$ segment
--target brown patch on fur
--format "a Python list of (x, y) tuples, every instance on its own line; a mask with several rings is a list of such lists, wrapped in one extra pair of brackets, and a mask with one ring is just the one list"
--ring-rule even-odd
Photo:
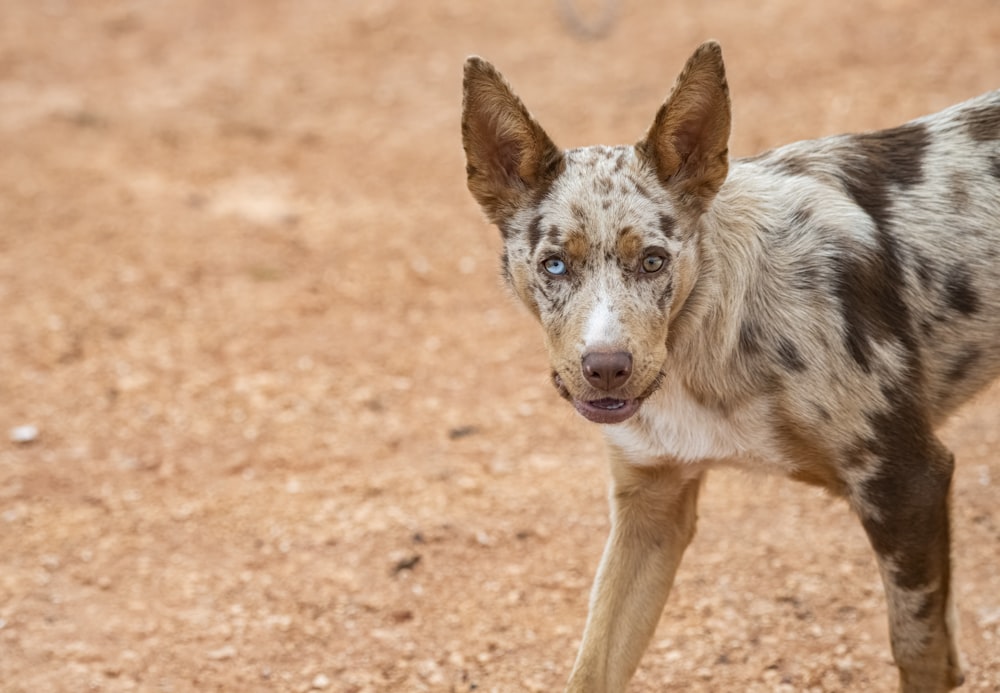
[(914, 349), (915, 343), (909, 322), (909, 311), (901, 295), (902, 284), (899, 278), (901, 273), (891, 253), (880, 255), (866, 261), (858, 258), (851, 252), (838, 257), (835, 261), (834, 290), (840, 301), (844, 322), (844, 339), (845, 345), (852, 358), (866, 373), (871, 372), (873, 352), (872, 340), (889, 341), (899, 341), (910, 350)]
[(967, 317), (979, 311), (979, 296), (972, 284), (971, 274), (965, 265), (959, 265), (954, 268), (947, 278), (945, 286), (946, 298), (949, 307)]
[(973, 367), (982, 355), (979, 349), (974, 347), (966, 347), (953, 362), (946, 375), (947, 379), (954, 383), (966, 378)]
[(631, 227), (627, 227), (620, 230), (618, 236), (616, 244), (616, 252), (623, 266), (629, 268), (633, 268), (637, 267), (643, 250), (643, 242), (641, 237)]
[(969, 110), (965, 116), (965, 120), (969, 135), (975, 142), (985, 142), (1000, 139), (1000, 106), (994, 105), (984, 105)]
[(784, 455), (797, 463), (795, 469), (791, 474), (792, 478), (824, 489), (836, 496), (844, 496), (846, 492), (846, 484), (838, 475), (834, 460), (830, 453), (819, 444), (813, 428), (799, 423), (785, 411), (779, 409), (776, 413), (775, 430)]
[(563, 247), (570, 265), (581, 265), (585, 263), (590, 250), (590, 243), (585, 233), (581, 230), (575, 230), (570, 232), (564, 243)]
[(659, 216), (659, 230), (664, 239), (670, 239), (674, 237), (676, 230), (676, 226), (677, 224), (676, 219), (662, 212)]
[(938, 571), (947, 566), (949, 531), (947, 501), (954, 462), (953, 457), (936, 439), (913, 394), (900, 387), (886, 389), (887, 409), (867, 414), (874, 435), (860, 445), (874, 456), (876, 463), (873, 474), (863, 482), (861, 505), (858, 510), (873, 547), (880, 556), (890, 558), (894, 566), (893, 583), (902, 589), (913, 590), (924, 587), (941, 578)]
[(855, 201), (873, 220), (880, 231), (887, 232), (893, 196), (890, 183), (905, 189), (917, 185), (924, 180), (923, 167), (924, 157), (931, 138), (926, 126), (918, 123), (911, 123), (902, 126), (873, 133), (852, 136), (849, 140), (851, 146), (846, 151), (840, 179), (846, 190)]
[(542, 217), (539, 215), (534, 217), (528, 229), (528, 240), (530, 248), (533, 254), (535, 252), (542, 238)]

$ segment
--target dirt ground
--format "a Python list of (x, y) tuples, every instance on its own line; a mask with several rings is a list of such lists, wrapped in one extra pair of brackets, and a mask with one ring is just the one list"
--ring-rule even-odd
[[(558, 691), (568, 675), (585, 615), (588, 590), (608, 528), (600, 435), (551, 390), (538, 330), (501, 288), (497, 270), (498, 237), (466, 193), (458, 127), (462, 60), (474, 52), (500, 66), (560, 145), (632, 142), (642, 134), (688, 53), (708, 36), (723, 42), (734, 101), (734, 154), (745, 155), (794, 139), (892, 125), (1000, 86), (1000, 5), (994, 0), (842, 0), (838, 3), (621, 0), (604, 36), (588, 38), (554, 0), (496, 2), (363, 0), (104, 2), (6, 0), (0, 17), (0, 691)], [(697, 537), (631, 691), (890, 691), (894, 685), (879, 578), (861, 530), (842, 504), (793, 483), (722, 471), (708, 480)], [(1000, 691), (1000, 389), (970, 405), (942, 434), (961, 459), (955, 483), (957, 589), (971, 691)], [(595, 22), (604, 2), (577, 0), (578, 19)]]

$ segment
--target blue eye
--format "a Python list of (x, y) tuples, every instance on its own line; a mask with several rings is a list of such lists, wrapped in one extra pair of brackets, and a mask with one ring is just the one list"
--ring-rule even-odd
[(547, 273), (554, 276), (560, 276), (565, 274), (567, 270), (565, 262), (561, 259), (557, 257), (549, 257), (542, 262), (542, 266)]

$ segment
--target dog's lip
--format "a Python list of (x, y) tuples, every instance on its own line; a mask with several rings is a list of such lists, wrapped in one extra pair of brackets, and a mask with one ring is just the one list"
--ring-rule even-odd
[(572, 404), (581, 415), (593, 422), (603, 424), (615, 424), (624, 422), (636, 413), (644, 401), (659, 388), (664, 376), (662, 371), (645, 391), (637, 397), (624, 399), (608, 397), (589, 400), (577, 398), (571, 394), (557, 371), (552, 370), (552, 382), (561, 396)]
[(636, 413), (642, 404), (642, 399), (627, 399), (605, 398), (587, 401), (573, 398), (572, 402), (577, 411), (583, 416), (594, 423), (605, 424), (616, 424), (624, 422)]

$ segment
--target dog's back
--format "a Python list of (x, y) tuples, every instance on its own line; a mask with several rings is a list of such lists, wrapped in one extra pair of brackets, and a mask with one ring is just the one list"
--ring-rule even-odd
[[(720, 254), (722, 261), (735, 263), (718, 271), (744, 278), (744, 312), (738, 318), (744, 362), (759, 354), (802, 374), (803, 391), (835, 393), (840, 389), (856, 400), (867, 375), (883, 381), (907, 380), (910, 396), (926, 403), (931, 420), (938, 422), (1000, 373), (1000, 90), (890, 130), (795, 143), (752, 158), (734, 161), (716, 206), (728, 215), (717, 224), (720, 243), (744, 248)], [(845, 368), (828, 360), (844, 351), (859, 368), (859, 383), (844, 389)], [(841, 349), (828, 345), (831, 324), (839, 327)], [(734, 264), (745, 263), (749, 256), (762, 265), (752, 272)], [(808, 378), (808, 369), (821, 371)]]

